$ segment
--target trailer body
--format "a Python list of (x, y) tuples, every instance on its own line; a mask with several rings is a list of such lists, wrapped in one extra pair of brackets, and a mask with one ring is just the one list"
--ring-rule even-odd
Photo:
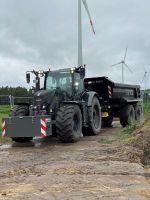
[(113, 103), (120, 102), (125, 102), (134, 101), (139, 101), (140, 99), (140, 86), (138, 85), (134, 85), (122, 84), (113, 82), (109, 79), (106, 77), (94, 77), (90, 78), (86, 78), (84, 81), (85, 87), (88, 91), (94, 91), (98, 93), (100, 100), (101, 104), (105, 104), (107, 102)]

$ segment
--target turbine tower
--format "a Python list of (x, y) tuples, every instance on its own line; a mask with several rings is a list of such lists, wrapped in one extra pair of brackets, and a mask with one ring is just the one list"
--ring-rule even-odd
[(83, 65), (83, 58), (82, 43), (82, 1), (83, 3), (83, 4), (87, 12), (90, 22), (94, 35), (95, 33), (94, 27), (93, 25), (89, 10), (86, 0), (78, 0), (78, 67), (84, 66)]
[(115, 66), (122, 64), (122, 83), (124, 83), (124, 67), (126, 67), (132, 74), (133, 72), (127, 64), (126, 61), (127, 54), (128, 48), (126, 48), (125, 53), (123, 60), (116, 64), (112, 65), (112, 67)]

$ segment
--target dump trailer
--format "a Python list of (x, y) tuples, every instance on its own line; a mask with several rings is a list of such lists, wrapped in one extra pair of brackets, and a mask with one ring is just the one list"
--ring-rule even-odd
[[(85, 66), (75, 68), (63, 69), (51, 71), (28, 71), (26, 74), (27, 83), (30, 83), (30, 74), (35, 74), (35, 87), (32, 88), (33, 96), (33, 101), (18, 102), (11, 112), (8, 118), (2, 119), (2, 137), (11, 137), (14, 142), (28, 142), (37, 136), (39, 137), (56, 136), (62, 142), (76, 142), (84, 135), (96, 135), (100, 133), (102, 125), (107, 127), (111, 125), (114, 117), (119, 117), (122, 126), (128, 125), (131, 121), (140, 119), (140, 108), (138, 104), (140, 101), (140, 87), (138, 86), (121, 84), (115, 83), (105, 77), (99, 77), (85, 78)], [(41, 87), (40, 81), (41, 77), (44, 78), (44, 87)]]
[(139, 103), (141, 101), (140, 90), (140, 86), (138, 85), (132, 85), (116, 83), (112, 81), (106, 77), (94, 77), (92, 78), (86, 78), (84, 81), (85, 88), (89, 91), (95, 91), (98, 95), (101, 107), (102, 113), (102, 124), (107, 127), (111, 126), (114, 117), (120, 118), (120, 122), (123, 127), (129, 124), (129, 121), (138, 120), (140, 120), (141, 114), (141, 109)]

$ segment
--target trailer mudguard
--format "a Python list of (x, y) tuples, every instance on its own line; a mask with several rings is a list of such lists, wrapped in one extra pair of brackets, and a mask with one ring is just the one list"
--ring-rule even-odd
[(51, 136), (52, 134), (52, 123), (51, 116), (47, 116), (49, 115), (45, 116), (24, 116), (10, 117), (2, 119), (2, 137), (18, 138), (21, 137), (37, 137), (35, 136), (42, 137)]

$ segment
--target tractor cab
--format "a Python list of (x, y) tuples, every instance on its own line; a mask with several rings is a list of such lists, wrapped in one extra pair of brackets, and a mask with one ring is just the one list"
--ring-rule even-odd
[[(35, 95), (38, 91), (38, 96), (41, 92), (41, 90), (45, 90), (45, 92), (60, 94), (64, 95), (65, 100), (74, 100), (75, 97), (75, 99), (83, 92), (84, 88), (84, 82), (83, 80), (85, 76), (85, 67), (81, 67), (77, 68), (70, 68), (58, 70), (50, 71), (29, 71), (26, 73), (26, 77), (27, 83), (30, 83), (30, 75), (32, 72), (35, 76), (35, 80), (33, 82), (35, 83), (35, 87), (31, 87), (33, 88), (33, 92)], [(41, 78), (42, 77), (43, 78), (44, 77), (45, 79), (44, 84), (44, 88), (41, 88), (40, 84)]]
[[(35, 71), (31, 71), (26, 74), (27, 83), (30, 83), (30, 75), (32, 72), (35, 76), (34, 84), (35, 82), (35, 87), (33, 87), (34, 102), (32, 107), (34, 108), (34, 113), (39, 114), (37, 115), (49, 114), (50, 112), (54, 114), (54, 117), (56, 114), (58, 109), (64, 102), (77, 101), (81, 99), (81, 95), (84, 90), (84, 80), (83, 80), (85, 76), (85, 67), (80, 67), (78, 68), (73, 68), (65, 69), (50, 71), (38, 71), (40, 72)], [(42, 89), (40, 86), (41, 78), (44, 78), (44, 86)]]
[(47, 74), (45, 81), (45, 90), (52, 91), (52, 92), (55, 91), (60, 92), (64, 94), (66, 94), (67, 98), (68, 98), (71, 100), (72, 100), (76, 97), (83, 92), (84, 88), (84, 84), (83, 79), (85, 74), (86, 73), (82, 74), (84, 72), (80, 72), (82, 71), (81, 68), (73, 68), (71, 69), (65, 69), (61, 70), (51, 71)]

